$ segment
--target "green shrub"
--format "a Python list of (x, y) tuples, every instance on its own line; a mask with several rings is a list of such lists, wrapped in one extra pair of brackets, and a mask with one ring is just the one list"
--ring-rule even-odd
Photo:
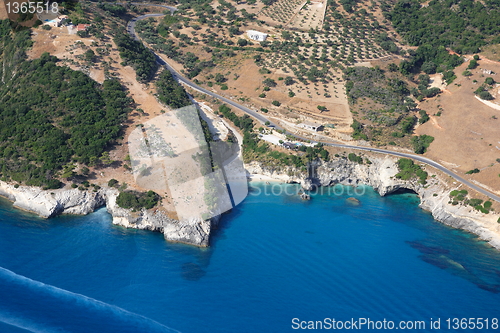
[(434, 137), (428, 135), (424, 135), (412, 137), (411, 141), (413, 145), (415, 153), (420, 154), (421, 154), (425, 153), (427, 149), (434, 140)]
[(360, 156), (355, 155), (357, 154), (351, 153), (348, 155), (348, 159), (353, 162), (356, 162), (360, 164), (363, 164), (363, 158)]
[(471, 59), (467, 68), (468, 69), (475, 69), (478, 65), (477, 61), (474, 59), (472, 59), (472, 61)]
[(467, 174), (473, 174), (478, 173), (481, 171), (477, 168), (470, 170), (465, 173)]
[(469, 205), (473, 206), (477, 206), (482, 204), (483, 200), (481, 199), (470, 199), (468, 202)]
[(489, 85), (491, 85), (495, 84), (495, 80), (491, 77), (487, 77), (485, 80), (485, 83)]
[(118, 180), (114, 179), (110, 179), (108, 182), (108, 186), (111, 187), (113, 187), (119, 183)]
[(266, 78), (263, 82), (264, 85), (270, 87), (276, 87), (277, 83), (272, 79), (268, 78)]
[(160, 198), (156, 193), (152, 191), (144, 192), (132, 192), (129, 191), (125, 192), (121, 192), (118, 196), (116, 200), (117, 205), (122, 208), (130, 209), (134, 209), (138, 210), (142, 208), (149, 209), (153, 208), (158, 202)]
[(491, 93), (487, 91), (483, 91), (479, 93), (479, 97), (484, 100), (492, 100), (495, 98), (490, 94)]
[(415, 164), (412, 159), (400, 158), (397, 163), (400, 171), (395, 177), (403, 180), (408, 180), (412, 178), (419, 178), (419, 183), (426, 184), (426, 180), (428, 177), (428, 173), (421, 168), (420, 166)]

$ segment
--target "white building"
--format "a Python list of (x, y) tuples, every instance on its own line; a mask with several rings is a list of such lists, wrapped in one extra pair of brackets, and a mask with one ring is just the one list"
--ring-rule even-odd
[(248, 30), (247, 33), (247, 35), (250, 39), (261, 42), (266, 40), (266, 39), (268, 35), (264, 33), (257, 31), (252, 30)]
[(298, 124), (298, 126), (307, 130), (317, 131), (321, 131), (323, 129), (323, 125), (316, 123), (305, 121), (305, 122)]

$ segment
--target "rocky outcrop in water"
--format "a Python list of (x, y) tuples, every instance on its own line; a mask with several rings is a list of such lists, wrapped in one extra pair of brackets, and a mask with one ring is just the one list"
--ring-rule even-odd
[(328, 162), (316, 162), (306, 173), (291, 167), (280, 167), (253, 162), (245, 166), (250, 174), (262, 174), (285, 182), (290, 181), (299, 181), (305, 190), (312, 190), (316, 187), (323, 186), (331, 186), (337, 184), (357, 186), (362, 184), (371, 186), (382, 196), (392, 193), (400, 189), (410, 189), (420, 196), (420, 207), (431, 212), (435, 219), (452, 227), (462, 229), (477, 235), (482, 239), (487, 241), (493, 246), (500, 250), (500, 225), (497, 221), (499, 214), (483, 214), (469, 206), (458, 205), (454, 206), (448, 203), (450, 191), (462, 186), (458, 183), (452, 188), (441, 179), (440, 173), (435, 172), (433, 168), (426, 166), (429, 176), (425, 185), (419, 183), (417, 179), (405, 180), (397, 179), (395, 176), (399, 171), (396, 163), (398, 159), (388, 156), (379, 155), (369, 157), (371, 164), (360, 164), (341, 157)]
[(124, 227), (149, 230), (162, 232), (167, 241), (180, 242), (205, 247), (209, 245), (211, 230), (218, 225), (219, 217), (210, 220), (194, 219), (186, 221), (179, 221), (168, 217), (165, 213), (158, 209), (144, 210), (137, 212), (121, 208), (115, 203), (119, 192), (116, 188), (102, 188), (95, 192), (72, 189), (44, 190), (35, 187), (21, 186), (17, 187), (0, 181), (0, 194), (13, 202), (13, 206), (38, 215), (47, 218), (62, 214), (86, 215), (94, 211), (98, 208), (104, 206), (113, 217), (113, 223)]

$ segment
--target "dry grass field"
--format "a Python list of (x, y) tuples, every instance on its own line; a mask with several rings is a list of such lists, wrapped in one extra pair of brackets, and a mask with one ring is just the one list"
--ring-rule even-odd
[(3, 20), (8, 18), (7, 7), (6, 9), (5, 2), (3, 1), (1, 2), (0, 3), (0, 20)]
[(301, 30), (318, 29), (322, 29), (325, 14), (327, 6), (325, 1), (314, 1), (305, 4), (296, 15), (291, 18), (287, 23), (287, 27), (293, 30), (297, 29)]
[[(468, 62), (455, 69), (458, 78), (438, 97), (424, 101), (420, 106), (431, 115), (431, 121), (419, 126), (416, 131), (417, 134), (427, 134), (436, 138), (428, 150), (426, 156), (456, 171), (467, 178), (488, 186), (494, 190), (500, 193), (500, 164), (496, 160), (500, 158), (500, 110), (492, 108), (477, 100), (474, 92), (485, 80), (489, 76), (493, 77), (496, 81), (500, 81), (500, 75), (484, 75), (483, 69), (491, 70), (496, 73), (500, 73), (500, 64), (485, 60), (479, 60), (479, 66), (472, 71), (473, 75), (468, 78), (460, 74), (466, 69)], [(465, 175), (466, 172), (476, 168), (482, 171), (472, 175)], [(498, 92), (498, 86), (493, 89)], [(500, 102), (498, 98), (493, 102)]]
[(280, 25), (286, 24), (296, 16), (306, 3), (306, 1), (302, 0), (278, 0), (270, 6), (266, 6), (259, 12), (258, 19), (265, 21), (269, 25)]

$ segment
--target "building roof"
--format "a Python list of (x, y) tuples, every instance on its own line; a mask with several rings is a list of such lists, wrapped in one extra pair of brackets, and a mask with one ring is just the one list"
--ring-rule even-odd
[(268, 34), (253, 30), (249, 30), (246, 32), (248, 37), (251, 39), (259, 41), (263, 41), (267, 39)]
[(88, 27), (92, 26), (89, 24), (78, 24), (77, 27), (77, 31), (85, 31)]
[(259, 35), (267, 37), (268, 35), (268, 34), (253, 30), (249, 30), (248, 29), (247, 34), (252, 34)]

